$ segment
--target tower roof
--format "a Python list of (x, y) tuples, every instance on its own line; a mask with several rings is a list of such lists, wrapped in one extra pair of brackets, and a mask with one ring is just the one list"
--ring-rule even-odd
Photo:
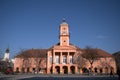
[(7, 48), (6, 51), (6, 53), (9, 53), (9, 48)]
[(63, 18), (62, 23), (59, 25), (68, 25), (68, 24), (65, 19), (66, 18)]

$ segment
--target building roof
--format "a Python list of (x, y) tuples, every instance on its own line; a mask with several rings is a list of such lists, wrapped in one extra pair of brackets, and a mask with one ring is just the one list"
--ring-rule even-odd
[(6, 51), (6, 53), (9, 53), (9, 48), (7, 48)]
[(39, 58), (37, 57), (42, 58), (46, 58), (47, 56), (47, 49), (31, 49), (23, 51), (22, 51), (16, 56), (14, 57), (18, 58), (19, 57), (30, 58), (34, 57), (35, 59), (35, 57)]
[[(73, 46), (78, 50), (81, 50), (79, 47), (74, 45), (70, 43), (70, 44), (68, 45)], [(58, 43), (48, 49), (49, 50), (53, 49), (55, 45), (56, 46), (60, 46), (60, 43)]]
[[(114, 57), (112, 55), (105, 51), (101, 49), (97, 49), (99, 48), (95, 49), (97, 50), (97, 53), (100, 58), (110, 57)], [(84, 54), (85, 49), (83, 49), (82, 51)]]
[(68, 25), (68, 23), (67, 22), (63, 22), (59, 25)]
[(65, 19), (64, 17), (63, 20), (61, 24), (60, 23), (61, 27), (63, 25), (68, 25), (68, 24)]
[(109, 53), (101, 49), (97, 49), (98, 53), (100, 57), (111, 57), (113, 56)]

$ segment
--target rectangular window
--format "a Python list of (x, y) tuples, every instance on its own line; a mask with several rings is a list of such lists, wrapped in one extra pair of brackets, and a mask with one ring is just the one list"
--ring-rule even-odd
[(28, 62), (30, 65), (30, 61), (31, 61), (29, 57)]
[(70, 64), (73, 64), (73, 56), (70, 56)]
[(56, 56), (56, 63), (59, 64), (60, 63), (60, 59), (59, 56)]
[(38, 63), (37, 62), (37, 59), (34, 59), (34, 64)]
[(67, 62), (67, 57), (65, 56), (63, 56), (63, 64), (66, 64)]
[(52, 63), (53, 59), (52, 60), (52, 56), (50, 56), (50, 63)]
[(111, 58), (110, 61), (111, 62), (114, 60)]

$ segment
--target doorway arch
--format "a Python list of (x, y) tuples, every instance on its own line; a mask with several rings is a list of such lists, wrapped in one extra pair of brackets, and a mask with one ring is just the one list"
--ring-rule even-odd
[(60, 68), (61, 67), (57, 66), (54, 68), (56, 69), (56, 73), (59, 74), (60, 74)]
[(75, 74), (75, 67), (73, 66), (70, 67), (71, 73), (71, 74)]
[(67, 66), (63, 66), (63, 72), (64, 74), (68, 74), (68, 67)]
[(105, 67), (105, 73), (108, 74), (108, 67)]

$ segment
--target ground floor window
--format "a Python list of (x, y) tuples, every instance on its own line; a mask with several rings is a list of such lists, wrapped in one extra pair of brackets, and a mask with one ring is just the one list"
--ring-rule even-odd
[(27, 71), (28, 72), (30, 72), (30, 68), (28, 66)]
[(22, 73), (26, 72), (25, 71), (25, 68), (22, 68)]
[(19, 68), (17, 66), (16, 70), (17, 74), (19, 72)]
[(33, 68), (32, 70), (33, 74), (35, 72), (35, 68)]
[(101, 67), (100, 69), (100, 73), (103, 73), (103, 71)]
[(82, 72), (84, 73), (88, 73), (88, 69), (84, 67), (83, 69), (82, 67)]
[(68, 74), (68, 67), (67, 66), (63, 66), (63, 72), (64, 74)]
[(96, 66), (94, 69), (95, 74), (96, 73), (98, 72)]
[(108, 74), (108, 67), (105, 68), (105, 73)]
[(56, 68), (56, 73), (59, 74), (60, 74), (60, 67), (58, 66), (54, 67)]
[(51, 75), (53, 70), (51, 66), (50, 71)]
[(73, 66), (70, 67), (71, 73), (71, 74), (75, 74), (75, 67)]
[(41, 68), (37, 69), (40, 71), (41, 71)]
[(78, 66), (78, 73), (80, 73), (80, 68)]

